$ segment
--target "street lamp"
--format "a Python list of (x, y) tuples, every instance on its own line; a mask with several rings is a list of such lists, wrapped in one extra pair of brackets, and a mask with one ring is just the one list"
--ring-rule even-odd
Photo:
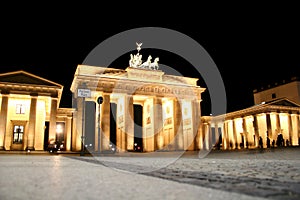
[(84, 144), (85, 135), (84, 132), (85, 127), (84, 125), (85, 121), (84, 123), (85, 113), (85, 98), (83, 95), (82, 100), (82, 128), (81, 143), (81, 149), (80, 156), (84, 156), (85, 147)]
[(85, 126), (84, 127), (85, 110), (85, 99), (86, 97), (89, 98), (91, 97), (91, 90), (86, 88), (88, 87), (87, 86), (85, 82), (83, 82), (81, 87), (83, 88), (78, 88), (77, 95), (77, 97), (81, 97), (82, 99), (82, 128), (81, 145), (81, 151), (80, 156), (84, 156), (84, 152), (85, 148), (84, 143), (85, 136), (84, 132)]
[(59, 149), (63, 146), (61, 146), (63, 133), (64, 132), (63, 127), (61, 123), (58, 123), (56, 126), (56, 141), (57, 149), (60, 150), (62, 149)]
[(98, 107), (98, 150), (100, 154), (101, 150), (101, 143), (100, 145), (101, 140), (100, 137), (101, 139), (100, 120), (100, 105), (101, 105), (103, 101), (103, 97), (101, 96), (100, 95), (97, 99)]

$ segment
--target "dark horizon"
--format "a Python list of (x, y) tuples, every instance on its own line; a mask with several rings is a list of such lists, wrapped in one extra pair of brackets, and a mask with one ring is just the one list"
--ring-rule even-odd
[[(236, 21), (223, 19), (211, 22), (199, 21), (200, 26), (192, 26), (186, 23), (184, 19), (172, 22), (119, 22), (117, 26), (112, 23), (103, 23), (96, 28), (86, 28), (94, 22), (87, 22), (72, 20), (67, 25), (56, 19), (39, 24), (35, 21), (30, 21), (25, 25), (21, 22), (14, 22), (4, 23), (4, 31), (0, 41), (1, 45), (0, 73), (4, 73), (19, 70), (23, 70), (64, 85), (64, 89), (60, 107), (72, 107), (72, 102), (70, 88), (77, 65), (81, 64), (90, 51), (103, 41), (111, 36), (130, 29), (142, 27), (161, 27), (178, 31), (190, 37), (199, 43), (209, 54), (218, 68), (223, 79), (227, 97), (227, 112), (239, 110), (253, 105), (253, 90), (286, 80), (296, 76), (300, 77), (299, 52), (300, 41), (296, 21), (292, 16), (287, 16), (278, 22), (278, 17), (269, 20), (265, 18), (251, 19), (241, 17), (242, 23)], [(199, 85), (204, 88), (206, 83), (201, 80), (201, 75), (195, 73), (192, 66), (185, 60), (177, 55), (173, 55), (157, 50), (149, 51), (144, 55), (159, 53), (161, 63), (168, 65), (188, 77), (200, 78)], [(129, 55), (122, 55), (112, 63), (109, 67), (125, 69), (128, 65)], [(210, 111), (209, 107), (210, 103), (208, 91), (203, 94), (202, 109), (202, 115), (209, 115)], [(19, 32), (20, 28), (22, 24), (23, 30)], [(136, 44), (132, 44), (134, 50)]]

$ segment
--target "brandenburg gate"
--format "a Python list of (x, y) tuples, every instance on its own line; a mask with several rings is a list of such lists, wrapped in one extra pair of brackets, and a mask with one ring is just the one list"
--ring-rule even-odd
[[(199, 131), (201, 114), (200, 110), (201, 94), (206, 89), (197, 85), (197, 78), (192, 78), (179, 76), (169, 75), (159, 69), (158, 63), (159, 59), (155, 58), (153, 64), (151, 61), (152, 57), (150, 55), (147, 61), (142, 62), (142, 57), (139, 53), (140, 45), (138, 45), (138, 53), (130, 57), (129, 66), (125, 69), (118, 69), (94, 66), (82, 65), (78, 65), (71, 88), (74, 98), (73, 100), (76, 111), (74, 115), (74, 120), (72, 140), (72, 150), (81, 150), (82, 140), (85, 146), (91, 151), (108, 151), (113, 144), (119, 152), (138, 150), (134, 146), (138, 146), (145, 152), (150, 152), (160, 150), (192, 150), (196, 149)], [(84, 89), (90, 91), (89, 97), (81, 97), (77, 94), (79, 89)], [(96, 103), (99, 97), (104, 98), (101, 104)]]

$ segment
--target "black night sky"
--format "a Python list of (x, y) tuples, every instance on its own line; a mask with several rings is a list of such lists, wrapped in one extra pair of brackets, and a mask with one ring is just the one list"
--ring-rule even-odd
[[(295, 9), (292, 5), (285, 7), (278, 5), (276, 9), (270, 9), (266, 7), (260, 9), (254, 6), (248, 10), (239, 9), (227, 10), (217, 14), (213, 13), (203, 14), (203, 7), (197, 12), (191, 12), (187, 14), (163, 13), (148, 17), (134, 13), (129, 14), (125, 12), (114, 15), (118, 12), (109, 7), (110, 12), (103, 13), (105, 9), (100, 7), (75, 9), (71, 10), (66, 7), (54, 7), (47, 10), (45, 5), (42, 9), (20, 9), (16, 10), (2, 6), (0, 47), (1, 51), (0, 68), (0, 73), (18, 70), (23, 70), (64, 85), (64, 92), (60, 107), (71, 107), (71, 94), (69, 90), (77, 64), (81, 64), (90, 51), (104, 40), (120, 32), (139, 27), (163, 27), (178, 31), (197, 41), (209, 54), (216, 64), (224, 81), (227, 97), (227, 111), (229, 112), (245, 108), (253, 105), (253, 89), (258, 88), (300, 75), (299, 49), (300, 45), (299, 16)], [(148, 50), (146, 55), (152, 54), (160, 57), (161, 63), (171, 66), (185, 76), (193, 77), (201, 79), (201, 75), (195, 73), (189, 63), (179, 56), (157, 50)], [(124, 55), (112, 63), (111, 67), (125, 69), (128, 64), (129, 55)], [(208, 92), (203, 95), (202, 110), (204, 115), (208, 115), (210, 111), (208, 107), (210, 102)], [(200, 86), (205, 87), (205, 83), (200, 81)]]

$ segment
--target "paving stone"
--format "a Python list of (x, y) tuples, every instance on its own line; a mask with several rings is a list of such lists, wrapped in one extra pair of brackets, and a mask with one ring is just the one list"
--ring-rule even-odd
[[(36, 181), (47, 179), (52, 174), (50, 182), (56, 181), (57, 185), (48, 186), (50, 190), (57, 191), (54, 197), (62, 196), (71, 199), (75, 194), (63, 195), (62, 191), (72, 185), (77, 189), (81, 198), (85, 190), (89, 191), (87, 197), (95, 200), (94, 195), (99, 195), (98, 191), (92, 191), (91, 189), (104, 186), (105, 196), (109, 198), (109, 195), (123, 199), (136, 198), (132, 193), (121, 193), (121, 189), (143, 194), (141, 199), (151, 199), (155, 198), (176, 199), (187, 198), (187, 196), (177, 193), (183, 190), (176, 188), (183, 186), (187, 191), (194, 192), (189, 199), (197, 198), (198, 192), (201, 191), (203, 199), (274, 199), (300, 199), (300, 148), (276, 149), (260, 152), (256, 150), (212, 152), (204, 158), (199, 158), (196, 152), (187, 152), (181, 157), (177, 157), (171, 152), (162, 152), (156, 155), (144, 153), (140, 154), (124, 154), (101, 157), (93, 156), (76, 156), (72, 155), (42, 156), (18, 155), (14, 157), (0, 156), (0, 174), (2, 178), (0, 182), (0, 195), (1, 199), (23, 199), (20, 194), (29, 198), (24, 199), (35, 199), (29, 191), (39, 191), (44, 194), (47, 183)], [(138, 184), (120, 186), (119, 182), (125, 181), (128, 185), (128, 180), (137, 181), (137, 177), (142, 183), (147, 183), (149, 187), (144, 187), (142, 192), (137, 189)], [(82, 174), (89, 178), (74, 184), (74, 180), (80, 180)], [(21, 190), (16, 193), (11, 193), (11, 187)], [(112, 191), (109, 187), (116, 187), (116, 184), (120, 190)], [(161, 192), (161, 188), (167, 189), (174, 187), (168, 192)], [(150, 195), (158, 189), (160, 195)], [(24, 191), (22, 187), (28, 184), (28, 190)], [(62, 175), (66, 180), (58, 179)], [(163, 182), (154, 181), (158, 178)], [(207, 194), (203, 197), (203, 191)]]

